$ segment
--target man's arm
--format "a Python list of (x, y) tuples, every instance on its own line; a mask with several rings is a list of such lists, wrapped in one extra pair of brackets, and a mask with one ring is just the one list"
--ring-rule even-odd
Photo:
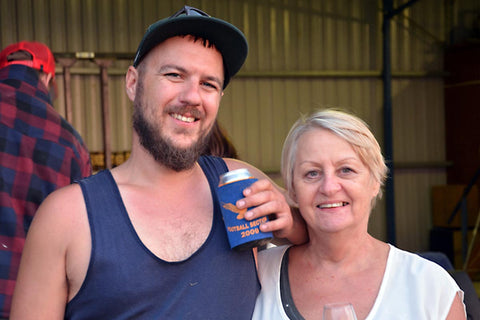
[[(78, 211), (75, 207), (76, 202), (73, 196), (79, 192), (79, 185), (73, 185), (56, 191), (47, 197), (37, 211), (27, 235), (12, 303), (11, 320), (22, 319), (63, 319), (68, 296), (68, 286), (66, 268), (67, 249), (75, 236), (75, 225), (79, 224), (72, 212)], [(72, 192), (77, 188), (77, 192)]]
[(297, 209), (289, 206), (285, 196), (285, 190), (276, 185), (268, 176), (258, 169), (244, 162), (233, 159), (224, 159), (230, 171), (241, 168), (247, 168), (258, 181), (253, 184), (244, 190), (244, 194), (245, 198), (237, 201), (237, 207), (241, 209), (256, 206), (254, 209), (250, 210), (245, 214), (245, 218), (249, 220), (273, 214), (276, 218), (260, 225), (260, 229), (265, 232), (272, 231), (276, 239), (276, 243), (282, 242), (282, 239), (287, 239), (290, 243), (297, 244), (301, 244), (308, 241), (308, 235), (306, 226), (304, 221)]

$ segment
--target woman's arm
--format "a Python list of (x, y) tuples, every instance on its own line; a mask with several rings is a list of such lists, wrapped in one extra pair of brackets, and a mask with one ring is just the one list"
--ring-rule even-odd
[(460, 291), (456, 295), (446, 319), (447, 320), (462, 320), (466, 319), (466, 311), (465, 306), (462, 300)]

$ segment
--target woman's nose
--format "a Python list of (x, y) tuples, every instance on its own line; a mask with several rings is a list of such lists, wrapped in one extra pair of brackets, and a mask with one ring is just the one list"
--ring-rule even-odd
[(340, 190), (341, 188), (340, 182), (338, 177), (333, 174), (325, 174), (320, 185), (320, 191), (325, 194), (332, 194)]

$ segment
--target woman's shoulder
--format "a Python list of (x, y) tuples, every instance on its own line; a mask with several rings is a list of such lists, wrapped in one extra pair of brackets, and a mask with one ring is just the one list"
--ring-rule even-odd
[(436, 269), (439, 268), (443, 270), (441, 266), (434, 262), (427, 259), (416, 253), (401, 249), (389, 244), (390, 248), (389, 259), (407, 264), (408, 265), (418, 266), (428, 268), (432, 268)]
[(437, 263), (424, 258), (418, 254), (400, 249), (394, 246), (390, 245), (390, 251), (388, 264), (391, 266), (391, 271), (395, 274), (404, 274), (410, 278), (416, 279), (419, 283), (424, 282), (433, 285), (443, 286), (443, 285), (456, 287), (455, 281), (445, 269)]
[(418, 317), (432, 319), (445, 319), (454, 298), (457, 293), (461, 291), (455, 281), (446, 270), (434, 262), (428, 260), (415, 253), (409, 252), (390, 245), (387, 267), (378, 297), (374, 307), (367, 319), (412, 319)]

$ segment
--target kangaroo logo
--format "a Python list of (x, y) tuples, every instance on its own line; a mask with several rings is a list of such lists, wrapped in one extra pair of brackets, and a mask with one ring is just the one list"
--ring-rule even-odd
[(234, 204), (228, 203), (224, 203), (222, 207), (228, 210), (237, 214), (237, 217), (235, 217), (239, 220), (244, 219), (244, 214), (245, 214), (247, 210), (246, 208), (242, 209), (237, 208)]

